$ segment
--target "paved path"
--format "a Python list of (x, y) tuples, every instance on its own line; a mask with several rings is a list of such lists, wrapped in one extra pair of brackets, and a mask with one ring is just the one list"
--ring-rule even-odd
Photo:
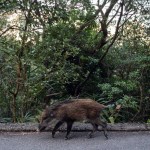
[(9, 133), (3, 132), (0, 133), (0, 150), (150, 150), (150, 131), (143, 131), (139, 132), (109, 132), (109, 138), (110, 139), (106, 140), (102, 133), (97, 132), (94, 138), (88, 139), (87, 138), (87, 132), (72, 132), (70, 140), (64, 140), (64, 137), (65, 133), (58, 133), (56, 134), (56, 138), (54, 139), (51, 138), (51, 133), (47, 132), (40, 133), (36, 132), (22, 133), (18, 132), (13, 132)]

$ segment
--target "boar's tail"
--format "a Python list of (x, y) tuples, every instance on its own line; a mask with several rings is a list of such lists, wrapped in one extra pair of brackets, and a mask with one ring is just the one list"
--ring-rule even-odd
[(107, 104), (105, 108), (110, 108), (115, 107), (115, 110), (118, 111), (120, 110), (122, 106), (120, 105), (122, 104), (109, 104), (108, 106)]

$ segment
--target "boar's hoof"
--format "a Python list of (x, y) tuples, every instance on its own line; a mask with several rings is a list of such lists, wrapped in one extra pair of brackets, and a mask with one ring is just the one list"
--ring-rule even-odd
[(71, 138), (67, 136), (66, 135), (65, 140), (69, 140)]
[(39, 130), (40, 132), (44, 131), (46, 127), (44, 126), (40, 126), (39, 124)]
[(93, 138), (93, 134), (91, 133), (89, 133), (87, 137), (88, 139)]
[(69, 137), (67, 136), (66, 135), (65, 140), (69, 140)]
[(106, 139), (107, 141), (108, 139), (108, 135), (105, 135)]
[(55, 131), (52, 131), (52, 138), (55, 138)]
[(104, 135), (107, 140), (108, 140), (108, 135), (104, 130)]

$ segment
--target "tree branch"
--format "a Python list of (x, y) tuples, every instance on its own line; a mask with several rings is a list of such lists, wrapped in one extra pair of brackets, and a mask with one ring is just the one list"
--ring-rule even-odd
[(105, 52), (102, 56), (99, 61), (99, 65), (101, 62), (107, 54), (110, 48), (114, 43), (117, 38), (117, 36), (119, 32), (119, 27), (123, 13), (124, 0), (121, 1), (123, 2), (119, 5), (121, 5), (121, 10), (120, 14), (116, 27), (115, 33), (113, 37), (112, 41), (107, 48)]
[(112, 0), (107, 10), (106, 9), (105, 18), (107, 20), (110, 13), (112, 9), (118, 1), (119, 0)]
[(118, 14), (120, 7), (120, 5), (117, 10), (116, 11), (116, 12), (112, 17), (107, 24), (107, 27), (109, 25), (116, 16)]
[[(121, 8), (120, 16), (119, 17), (116, 28), (115, 34), (113, 38), (111, 43), (110, 44), (107, 48), (105, 52), (101, 57), (96, 65), (91, 70), (88, 74), (86, 78), (76, 87), (75, 91), (75, 95), (78, 95), (79, 88), (80, 90), (84, 85), (90, 78), (94, 72), (95, 72), (97, 68), (101, 63), (103, 59), (104, 59), (108, 52), (111, 46), (112, 46), (116, 39), (119, 31), (118, 32), (119, 28), (119, 24), (120, 24), (123, 13), (124, 0), (122, 0), (122, 3), (120, 4)], [(110, 5), (105, 14), (105, 18), (103, 18), (103, 20), (101, 22), (101, 29), (103, 33), (103, 35), (99, 42), (96, 46), (96, 49), (100, 49), (101, 48), (106, 44), (107, 32), (107, 27), (106, 23), (108, 16), (110, 12), (113, 8), (113, 7), (117, 2), (117, 0), (112, 0)]]
[(20, 28), (18, 26), (14, 25), (13, 25), (9, 27), (5, 30), (1, 32), (3, 33), (0, 34), (0, 38), (1, 37), (7, 32), (12, 29), (18, 29), (14, 27), (16, 27)]

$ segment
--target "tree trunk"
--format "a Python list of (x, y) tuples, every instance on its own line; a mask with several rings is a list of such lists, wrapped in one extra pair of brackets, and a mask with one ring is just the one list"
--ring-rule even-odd
[(13, 100), (12, 109), (12, 113), (13, 123), (16, 123), (16, 96), (17, 95), (13, 94)]

